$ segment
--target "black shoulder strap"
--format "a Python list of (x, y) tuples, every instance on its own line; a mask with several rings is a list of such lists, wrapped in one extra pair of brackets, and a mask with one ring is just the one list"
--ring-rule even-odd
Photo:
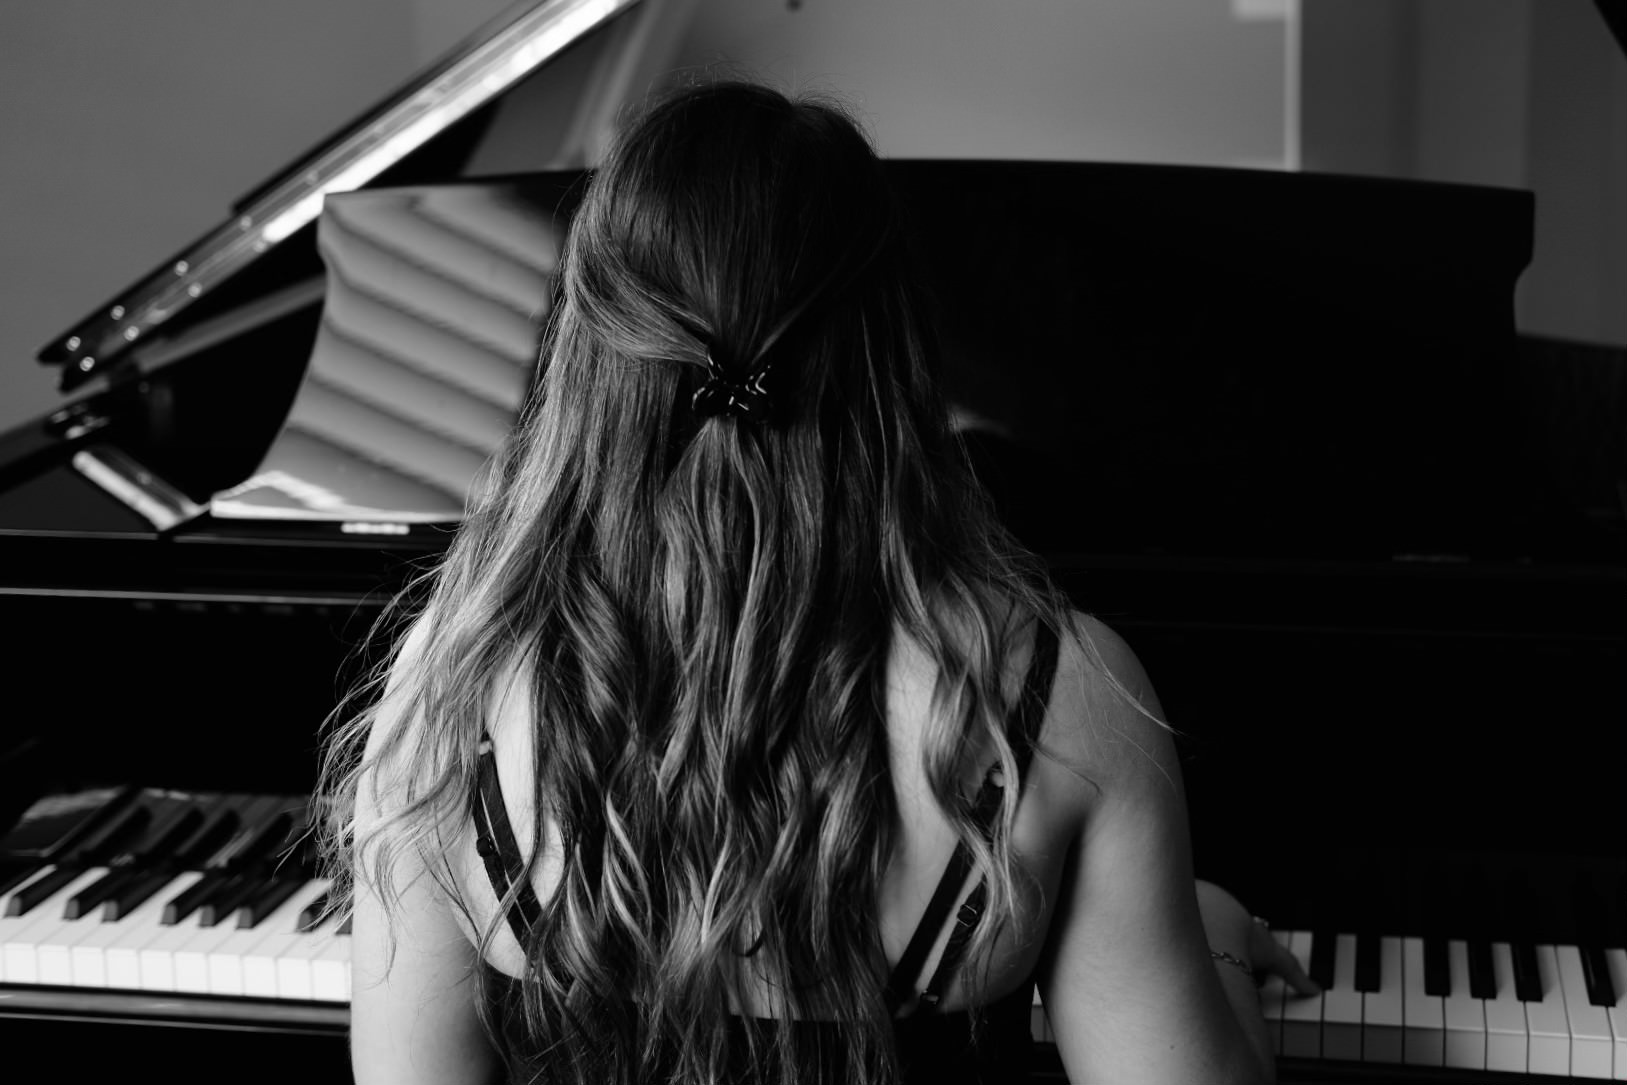
[[(905, 1001), (913, 978), (917, 976), (972, 866), (972, 858), (964, 843), (958, 843), (916, 930), (889, 979), (886, 992), (889, 1008), (894, 1011)], [(1036, 631), (1034, 650), (1019, 703), (1008, 724), (1018, 768), (1020, 789), (1044, 718), (1057, 663), (1059, 647), (1055, 631), (1041, 621)], [(986, 885), (981, 881), (958, 912), (955, 930), (936, 971), (921, 997), (929, 1007), (936, 1004), (962, 953), (981, 912), (986, 893)], [(992, 836), (994, 817), (1000, 806), (1002, 787), (989, 777), (980, 791), (974, 813), (985, 836)]]
[(526, 868), (505, 807), (497, 773), (492, 743), (488, 735), (483, 731), (480, 748), (477, 790), (472, 802), (477, 835), (476, 846), (500, 906), (513, 893), (513, 898), (506, 910), (508, 922), (517, 940), (524, 946), (530, 928), (541, 920), (541, 907), (526, 873)]

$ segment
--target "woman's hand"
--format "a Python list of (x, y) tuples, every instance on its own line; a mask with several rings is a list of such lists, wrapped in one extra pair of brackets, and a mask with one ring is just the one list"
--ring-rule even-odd
[(1247, 909), (1228, 891), (1210, 882), (1197, 879), (1196, 890), (1212, 950), (1225, 950), (1241, 954), (1251, 967), (1257, 984), (1263, 984), (1270, 975), (1279, 975), (1298, 996), (1319, 994), (1322, 989), (1311, 980), (1298, 960), (1274, 939), (1266, 923), (1251, 917)]
[(1257, 920), (1251, 922), (1247, 958), (1252, 966), (1257, 984), (1262, 984), (1272, 975), (1281, 976), (1292, 991), (1302, 997), (1321, 993), (1322, 989), (1308, 975), (1295, 956), (1273, 938), (1266, 924)]

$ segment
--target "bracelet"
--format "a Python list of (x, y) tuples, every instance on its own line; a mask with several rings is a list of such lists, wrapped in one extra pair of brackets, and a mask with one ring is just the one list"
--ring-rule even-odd
[(1212, 959), (1223, 961), (1240, 969), (1253, 980), (1255, 974), (1252, 966), (1240, 958), (1228, 952), (1215, 951), (1211, 949), (1209, 952)]

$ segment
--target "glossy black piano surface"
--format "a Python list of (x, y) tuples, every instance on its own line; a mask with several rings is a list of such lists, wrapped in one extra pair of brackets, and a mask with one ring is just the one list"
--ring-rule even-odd
[[(1123, 633), (1141, 657), (1180, 736), (1199, 874), (1225, 885), (1282, 931), (1353, 947), (1365, 974), (1410, 937), (1440, 947), (1508, 945), (1511, 963), (1547, 947), (1627, 947), (1627, 862), (1617, 728), (1627, 713), (1627, 527), (1622, 510), (1623, 352), (1517, 336), (1512, 291), (1531, 254), (1532, 197), (1515, 191), (1300, 174), (1083, 163), (893, 162), (945, 340), (945, 377), (975, 459), (1013, 529), (1043, 556), (1077, 603)], [(441, 553), (455, 525), (416, 523), (357, 534), (338, 521), (194, 518), (162, 532), (74, 469), (74, 454), (111, 446), (200, 504), (257, 472), (309, 382), (326, 293), (315, 228), (305, 227), (176, 320), (159, 343), (60, 413), (0, 437), (0, 614), (13, 640), (8, 681), (38, 707), (9, 728), (0, 752), (0, 807), (8, 822), (41, 794), (80, 787), (136, 785), (210, 794), (306, 796), (314, 780), (317, 728), (366, 658), (354, 654), (389, 599)], [(120, 1044), (269, 1067), (299, 1051), (307, 1078), (343, 1080), (342, 1007), (219, 992), (130, 997), (0, 978), (0, 1027), (10, 1044)], [(574, 171), (470, 180), (458, 165), (483, 120), (475, 114), (369, 188), (332, 204), (374, 208), (430, 192), (491, 194), (567, 223), (583, 179)], [(1286, 1055), (1283, 1080), (1497, 1081), (1498, 1074)], [(1321, 954), (1316, 967), (1354, 976), (1355, 960)]]

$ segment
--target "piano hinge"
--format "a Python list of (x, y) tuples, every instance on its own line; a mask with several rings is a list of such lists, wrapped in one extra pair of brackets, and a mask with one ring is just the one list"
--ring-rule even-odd
[(140, 515), (162, 533), (202, 515), (206, 510), (120, 449), (106, 445), (77, 452), (72, 459), (72, 466), (84, 477)]

